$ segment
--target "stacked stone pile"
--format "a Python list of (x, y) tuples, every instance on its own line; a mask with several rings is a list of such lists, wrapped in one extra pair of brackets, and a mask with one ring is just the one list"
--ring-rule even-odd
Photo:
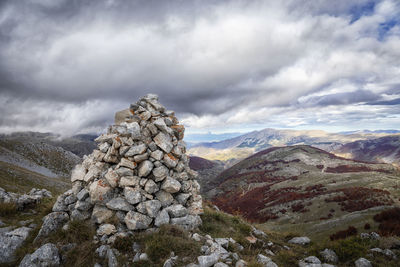
[(15, 203), (18, 209), (24, 209), (24, 208), (33, 206), (38, 203), (44, 198), (51, 198), (52, 196), (51, 192), (45, 189), (39, 189), (33, 188), (29, 193), (20, 195), (20, 194), (9, 192), (0, 187), (0, 203)]
[(95, 140), (98, 144), (98, 149), (84, 158), (83, 162), (75, 167), (71, 174), (72, 189), (59, 196), (53, 208), (53, 212), (46, 216), (38, 237), (45, 235), (54, 229), (63, 225), (70, 220), (83, 220), (90, 219), (99, 226), (97, 233), (103, 242), (113, 236), (135, 230), (141, 230), (158, 227), (164, 224), (172, 224), (181, 226), (186, 229), (193, 229), (201, 224), (202, 200), (199, 193), (200, 187), (195, 179), (198, 174), (189, 168), (185, 145), (183, 141), (184, 131), (183, 125), (179, 125), (173, 111), (168, 111), (159, 103), (156, 95), (149, 94), (139, 100), (136, 104), (132, 104), (129, 109), (118, 112), (115, 117), (115, 124), (109, 127), (108, 132), (100, 136)]

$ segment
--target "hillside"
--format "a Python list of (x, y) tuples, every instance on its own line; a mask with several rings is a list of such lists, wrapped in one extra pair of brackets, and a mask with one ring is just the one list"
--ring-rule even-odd
[(197, 179), (201, 186), (201, 192), (202, 194), (212, 189), (213, 187), (211, 186), (213, 181), (224, 169), (225, 164), (223, 162), (219, 161), (211, 161), (200, 157), (192, 156), (190, 158), (189, 164), (190, 168), (198, 172), (198, 177)]
[(344, 144), (358, 140), (366, 140), (386, 136), (394, 133), (382, 131), (375, 132), (367, 131), (348, 132), (342, 133), (330, 133), (318, 130), (289, 130), (271, 129), (267, 128), (259, 131), (255, 131), (236, 137), (217, 142), (201, 143), (193, 145), (189, 150), (190, 154), (205, 158), (212, 160), (228, 160), (233, 158), (242, 159), (258, 151), (271, 147), (278, 146), (305, 145), (311, 145), (320, 148), (329, 152), (337, 149)]
[(81, 160), (78, 156), (71, 152), (66, 150), (59, 146), (53, 145), (51, 143), (53, 139), (51, 134), (29, 133), (17, 133), (19, 134), (8, 135), (0, 137), (0, 161), (21, 167), (48, 177), (65, 177), (69, 176), (72, 169)]
[(391, 163), (395, 164), (400, 165), (400, 135), (394, 135), (392, 136), (387, 136), (379, 138), (367, 140), (361, 140), (345, 144), (339, 148), (334, 151), (335, 154), (341, 156), (358, 160), (374, 162)]
[(28, 132), (17, 132), (7, 135), (0, 135), (0, 139), (11, 140), (18, 140), (27, 142), (44, 143), (52, 146), (59, 147), (63, 148), (64, 150), (69, 151), (78, 156), (82, 158), (83, 156), (91, 153), (96, 147), (94, 140), (98, 135), (86, 134), (80, 134), (68, 137), (62, 137), (61, 135), (52, 133)]
[(219, 207), (225, 211), (235, 214), (240, 214), (252, 222), (265, 223), (272, 229), (289, 230), (295, 227), (311, 234), (333, 232), (343, 224), (361, 224), (367, 221), (384, 206), (398, 205), (400, 192), (400, 178), (398, 169), (391, 165), (383, 164), (370, 164), (341, 158), (317, 148), (301, 145), (302, 146), (274, 147), (257, 153), (221, 173), (209, 186), (214, 188), (205, 194)]

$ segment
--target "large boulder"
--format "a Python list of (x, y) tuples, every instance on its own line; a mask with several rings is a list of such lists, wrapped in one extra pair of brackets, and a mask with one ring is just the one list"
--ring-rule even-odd
[(39, 248), (35, 252), (31, 254), (27, 254), (23, 259), (20, 264), (19, 267), (56, 267), (60, 266), (61, 259), (57, 248), (54, 244), (50, 243), (48, 243)]
[(41, 228), (36, 238), (34, 239), (36, 240), (40, 239), (40, 238), (48, 236), (49, 234), (61, 227), (69, 220), (69, 216), (68, 213), (64, 212), (52, 212), (43, 218), (43, 223)]
[(147, 229), (151, 223), (152, 222), (152, 218), (150, 218), (150, 217), (137, 212), (131, 211), (129, 211), (124, 220), (129, 230), (138, 230)]
[(0, 265), (3, 264), (13, 262), (15, 259), (15, 252), (22, 244), (27, 238), (29, 234), (29, 232), (33, 229), (26, 227), (21, 227), (9, 232), (3, 233), (0, 234)]

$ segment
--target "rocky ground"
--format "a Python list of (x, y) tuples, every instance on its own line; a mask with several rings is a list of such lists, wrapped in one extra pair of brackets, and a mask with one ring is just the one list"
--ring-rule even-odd
[[(68, 228), (59, 228), (40, 240), (34, 241), (41, 226), (31, 222), (21, 222), (20, 226), (1, 235), (2, 241), (8, 244), (7, 248), (8, 254), (3, 253), (3, 258), (8, 256), (8, 264), (4, 263), (0, 266), (142, 266), (175, 266), (198, 267), (212, 266), (216, 267), (231, 266), (270, 266), (307, 266), (311, 267), (352, 266), (364, 267), (371, 266), (398, 266), (400, 253), (400, 238), (388, 236), (382, 237), (374, 232), (366, 232), (343, 239), (332, 241), (313, 240), (305, 236), (299, 236), (294, 233), (288, 233), (264, 232), (245, 222), (241, 218), (226, 214), (211, 207), (206, 207), (201, 217), (203, 223), (198, 227), (189, 231), (175, 225), (164, 225), (157, 229), (137, 232), (117, 238), (114, 242), (102, 243), (93, 236), (100, 235), (113, 236), (113, 230), (105, 227), (95, 229), (93, 224), (77, 220), (70, 222)], [(4, 245), (2, 251), (6, 250)]]

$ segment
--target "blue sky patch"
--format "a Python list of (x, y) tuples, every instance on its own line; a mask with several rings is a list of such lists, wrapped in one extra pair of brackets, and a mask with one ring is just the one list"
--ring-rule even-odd
[(365, 5), (359, 6), (361, 5), (356, 5), (351, 8), (350, 11), (352, 18), (350, 23), (352, 24), (363, 16), (367, 16), (372, 14), (374, 11), (376, 5), (376, 1), (369, 1)]

